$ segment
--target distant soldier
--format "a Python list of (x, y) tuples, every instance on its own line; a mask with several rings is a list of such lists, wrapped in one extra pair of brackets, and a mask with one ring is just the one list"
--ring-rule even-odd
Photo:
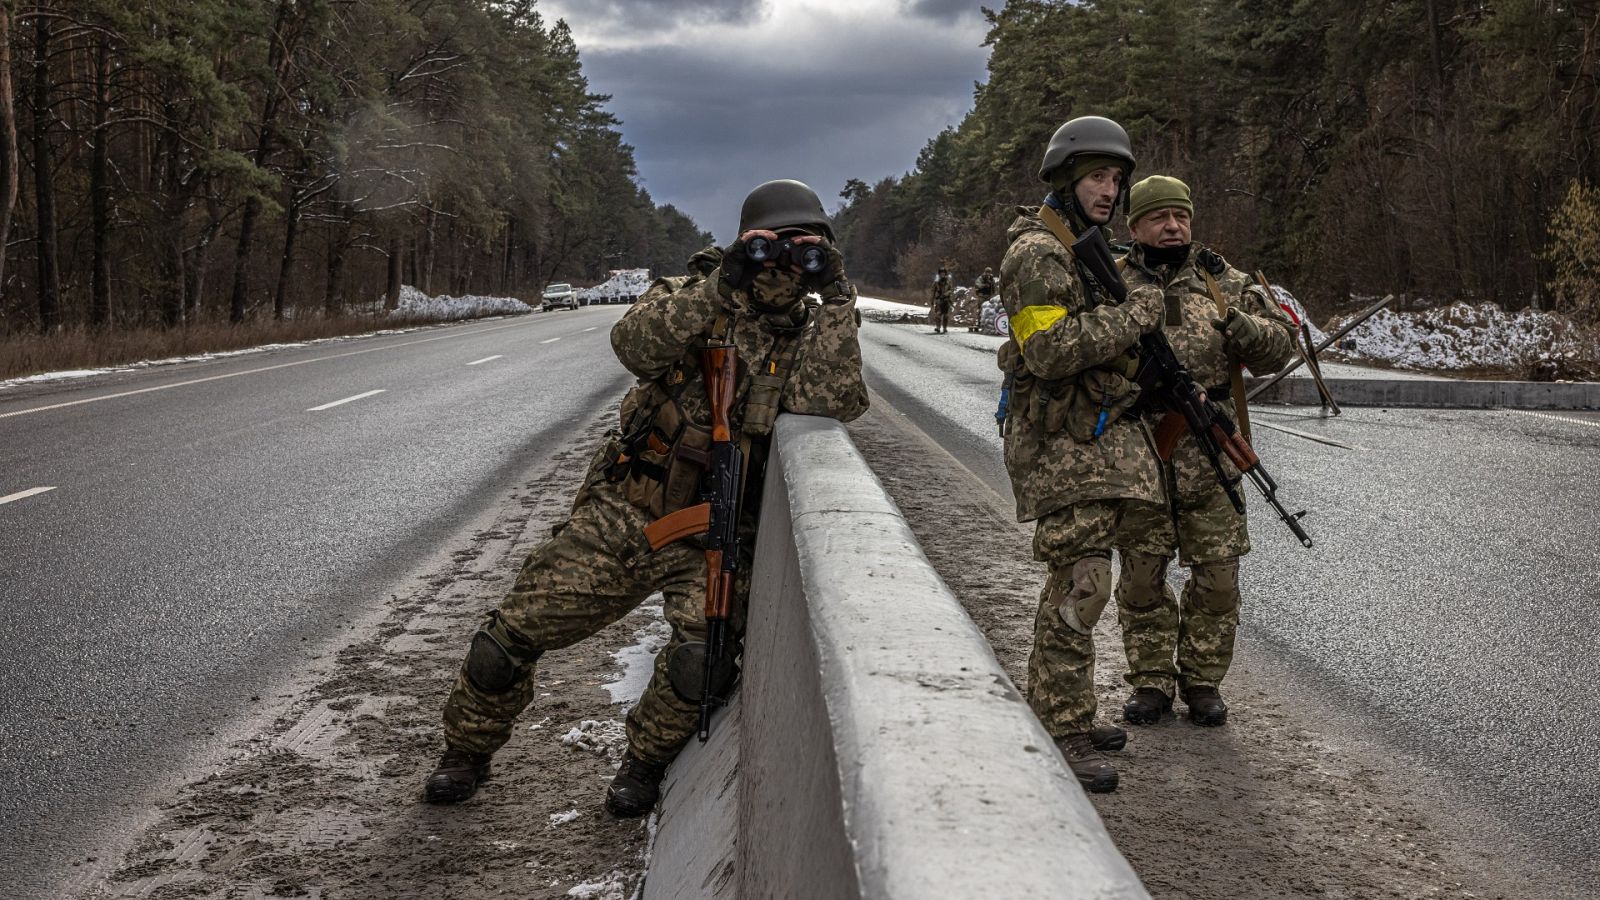
[[(1186, 435), (1179, 440), (1171, 460), (1161, 465), (1171, 492), (1171, 513), (1180, 565), (1191, 569), (1180, 603), (1166, 581), (1173, 552), (1151, 553), (1142, 533), (1169, 534), (1173, 525), (1165, 520), (1126, 519), (1116, 539), (1122, 562), (1116, 595), (1133, 692), (1123, 708), (1126, 722), (1141, 725), (1156, 723), (1181, 693), (1192, 723), (1212, 727), (1225, 723), (1228, 710), (1217, 688), (1231, 665), (1240, 601), (1238, 578), (1239, 558), (1250, 550), (1245, 516), (1235, 510), (1195, 441)], [(1192, 205), (1189, 188), (1176, 178), (1155, 175), (1133, 185), (1128, 219), (1134, 242), (1123, 271), (1126, 284), (1162, 288), (1168, 301), (1164, 332), (1175, 353), (1212, 400), (1224, 406), (1244, 402), (1236, 376), (1240, 362), (1257, 374), (1271, 373), (1289, 362), (1294, 354), (1292, 323), (1260, 287), (1214, 252), (1191, 240)], [(1147, 423), (1154, 429), (1164, 413), (1144, 412)]]
[[(424, 786), (427, 800), (445, 804), (469, 798), (489, 772), (490, 756), (511, 737), (514, 720), (535, 697), (534, 665), (543, 653), (575, 644), (623, 616), (660, 590), (673, 635), (657, 657), (653, 678), (626, 720), (628, 747), (606, 797), (606, 808), (616, 816), (641, 816), (655, 806), (666, 769), (695, 730), (700, 705), (673, 683), (668, 671), (698, 671), (695, 654), (703, 660), (707, 571), (704, 551), (680, 540), (652, 552), (643, 530), (654, 521), (698, 501), (707, 461), (710, 404), (700, 366), (701, 349), (710, 341), (734, 342), (740, 362), (732, 426), (745, 451), (746, 472), (760, 472), (773, 423), (780, 410), (850, 421), (867, 409), (852, 288), (819, 198), (797, 181), (773, 181), (756, 188), (744, 201), (738, 237), (719, 257), (704, 250), (690, 261), (691, 270), (707, 274), (659, 281), (613, 327), (610, 340), (620, 362), (640, 379), (621, 404), (621, 426), (596, 453), (567, 521), (526, 559), (509, 594), (474, 635), (444, 710), (445, 753)], [(821, 269), (805, 272), (787, 256), (755, 262), (749, 244), (757, 237), (825, 250)], [(738, 593), (746, 592), (756, 522), (749, 515), (740, 525), (743, 546)], [(753, 478), (744, 491), (761, 490)]]
[[(1021, 521), (1036, 521), (1033, 556), (1049, 564), (1049, 577), (1039, 600), (1028, 672), (1027, 699), (1086, 791), (1107, 792), (1117, 788), (1118, 772), (1099, 751), (1120, 748), (1126, 736), (1114, 726), (1095, 728), (1094, 627), (1112, 595), (1112, 541), (1131, 517), (1158, 522), (1165, 516), (1165, 492), (1148, 431), (1137, 415), (1127, 415), (1139, 392), (1132, 380), (1139, 362), (1135, 348), (1141, 335), (1159, 330), (1164, 310), (1162, 290), (1148, 285), (1133, 289), (1120, 305), (1078, 263), (1068, 247), (1076, 234), (1108, 224), (1117, 206), (1126, 204), (1126, 184), (1136, 162), (1126, 132), (1118, 124), (1102, 117), (1080, 117), (1061, 125), (1050, 141), (1038, 175), (1052, 186), (1043, 207), (1023, 207), (1009, 230), (1009, 246), (1000, 269), (1001, 296), (1010, 319), (1010, 339), (999, 349), (999, 367), (1012, 376), (1004, 435), (1005, 458)], [(1172, 544), (1171, 534), (1147, 533), (1134, 549), (1151, 554), (1164, 553)]]
[(947, 333), (954, 290), (954, 280), (946, 266), (941, 265), (937, 271), (931, 291), (930, 304), (930, 311), (934, 326), (933, 334)]
[(973, 286), (974, 299), (972, 312), (968, 320), (969, 331), (976, 332), (981, 331), (981, 312), (983, 305), (993, 297), (998, 290), (998, 281), (993, 274), (992, 268), (986, 267), (983, 272), (976, 280)]

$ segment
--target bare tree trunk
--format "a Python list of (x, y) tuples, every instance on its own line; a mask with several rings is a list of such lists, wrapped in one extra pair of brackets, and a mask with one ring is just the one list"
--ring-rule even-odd
[(59, 291), (60, 281), (52, 174), (53, 162), (48, 136), (50, 90), (48, 64), (50, 33), (48, 19), (41, 17), (36, 20), (33, 62), (33, 111), (32, 134), (38, 226), (38, 297), (41, 332), (50, 332), (59, 327), (61, 316)]
[(332, 316), (342, 314), (344, 304), (343, 289), (343, 279), (346, 256), (349, 244), (350, 221), (343, 218), (330, 234), (328, 248), (324, 302), (325, 315)]
[(16, 122), (14, 89), (12, 80), (11, 23), (9, 11), (4, 4), (0, 4), (0, 145), (0, 199), (0, 297), (4, 294), (4, 279), (5, 251), (12, 222), (12, 216), (19, 193), (19, 174), (20, 162)]
[(402, 242), (397, 238), (390, 241), (388, 252), (388, 271), (385, 307), (388, 311), (399, 309), (402, 280), (402, 271), (404, 250)]
[(273, 319), (278, 320), (284, 319), (287, 287), (292, 275), (293, 259), (301, 216), (301, 206), (297, 192), (291, 191), (290, 201), (286, 210), (285, 223), (285, 238), (279, 274), (274, 294), (273, 309)]
[(422, 241), (421, 259), (419, 263), (419, 282), (418, 286), (424, 294), (432, 296), (432, 278), (436, 252), (435, 228), (436, 224), (436, 210), (429, 206), (426, 217)]
[(165, 226), (158, 231), (157, 288), (160, 313), (163, 324), (170, 328), (183, 323), (185, 315), (183, 231), (183, 194), (180, 183), (179, 138), (175, 129), (164, 130), (158, 145), (159, 158), (164, 161), (161, 179), (164, 197)]
[[(269, 46), (268, 68), (271, 76), (263, 103), (256, 144), (252, 160), (256, 168), (264, 168), (271, 151), (273, 139), (273, 125), (280, 98), (280, 87), (283, 81), (289, 55), (285, 33), (294, 4), (293, 0), (279, 0)], [(258, 195), (252, 194), (245, 203), (235, 255), (234, 279), (230, 299), (230, 322), (239, 323), (245, 318), (248, 295), (248, 264), (253, 242), (255, 226), (263, 205)]]
[(96, 327), (106, 327), (111, 319), (109, 236), (110, 227), (109, 122), (110, 107), (109, 38), (102, 32), (97, 38), (94, 63), (93, 129), (91, 135), (91, 165), (90, 180), (92, 235), (92, 250), (90, 324)]

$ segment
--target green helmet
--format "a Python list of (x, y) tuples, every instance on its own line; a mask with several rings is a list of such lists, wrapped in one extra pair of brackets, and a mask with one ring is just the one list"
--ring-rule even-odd
[(1068, 121), (1057, 129), (1050, 141), (1039, 171), (1039, 179), (1051, 183), (1051, 173), (1076, 157), (1086, 154), (1113, 158), (1126, 162), (1125, 180), (1131, 178), (1136, 162), (1127, 132), (1116, 122), (1100, 116), (1083, 116)]
[(755, 229), (775, 231), (785, 227), (818, 227), (829, 241), (835, 240), (832, 228), (820, 200), (813, 190), (803, 183), (795, 180), (773, 180), (758, 186), (747, 196), (742, 205), (739, 229), (740, 234)]

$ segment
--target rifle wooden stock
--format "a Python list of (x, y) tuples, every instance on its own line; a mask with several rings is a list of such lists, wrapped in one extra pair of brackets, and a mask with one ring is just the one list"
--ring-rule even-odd
[(647, 525), (644, 530), (652, 551), (656, 551), (678, 540), (688, 537), (705, 533), (709, 530), (711, 519), (711, 507), (709, 503), (702, 503), (670, 514)]
[(737, 566), (739, 504), (743, 462), (740, 447), (735, 441), (731, 421), (737, 386), (737, 350), (731, 342), (709, 344), (702, 353), (702, 373), (710, 403), (711, 429), (710, 467), (707, 473), (707, 514), (706, 543), (707, 585), (705, 602), (706, 640), (699, 713), (698, 740), (708, 740), (713, 709), (726, 701), (713, 695), (717, 668), (724, 655)]
[(1181, 413), (1169, 412), (1161, 418), (1154, 430), (1154, 437), (1158, 456), (1164, 461), (1170, 461), (1179, 442), (1188, 431), (1187, 421)]

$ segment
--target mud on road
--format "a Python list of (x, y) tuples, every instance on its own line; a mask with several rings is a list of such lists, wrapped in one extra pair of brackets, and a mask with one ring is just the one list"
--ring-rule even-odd
[[(442, 748), (438, 714), (476, 622), (499, 602), (527, 551), (564, 517), (599, 433), (599, 421), (546, 464), (448, 557), (448, 563), (417, 578), (413, 589), (390, 597), (372, 629), (331, 650), (323, 667), (300, 678), (276, 722), (241, 743), (215, 771), (192, 780), (133, 837), (124, 853), (81, 862), (81, 873), (53, 896), (171, 900), (178, 898), (537, 898), (570, 897), (623, 900), (634, 895), (647, 863), (655, 819), (619, 821), (602, 811), (603, 794), (624, 746), (621, 721), (665, 628), (658, 606), (647, 605), (585, 642), (542, 658), (537, 677), (542, 689), (478, 795), (463, 804), (442, 808), (422, 802), (420, 787)], [(626, 667), (629, 676), (606, 688)]]
[[(1577, 898), (1595, 895), (1514, 852), (1477, 818), (1434, 797), (1420, 774), (1394, 769), (1380, 751), (1348, 742), (1324, 723), (1314, 697), (1285, 690), (1281, 670), (1243, 647), (1224, 686), (1231, 720), (1225, 727), (1200, 729), (1183, 718), (1183, 706), (1157, 726), (1130, 729), (1127, 748), (1109, 755), (1122, 777), (1116, 793), (1089, 796), (1119, 848), (1157, 900), (1249, 900), (1273, 898)], [(933, 564), (989, 640), (1015, 684), (1024, 687), (1037, 601), (1047, 570), (1031, 558), (1032, 527), (1015, 522), (1014, 508), (906, 418), (875, 396), (871, 412), (848, 427), (851, 435), (903, 513)], [(1126, 664), (1113, 605), (1096, 630), (1098, 718), (1120, 724)]]

